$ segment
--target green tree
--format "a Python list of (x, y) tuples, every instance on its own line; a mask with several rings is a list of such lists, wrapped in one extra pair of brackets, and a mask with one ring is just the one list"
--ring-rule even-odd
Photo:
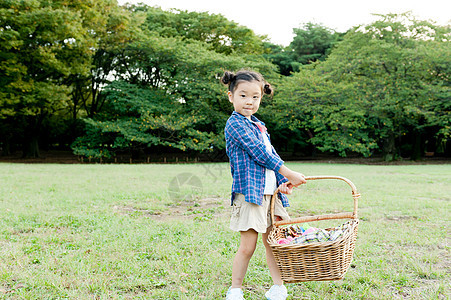
[(39, 138), (43, 131), (43, 125), (70, 105), (70, 87), (64, 83), (67, 78), (76, 74), (88, 74), (92, 52), (96, 39), (85, 25), (87, 18), (94, 18), (98, 2), (91, 1), (70, 3), (57, 1), (52, 2), (25, 0), (23, 1), (2, 1), (0, 5), (0, 77), (2, 81), (0, 88), (0, 113), (4, 123), (10, 124), (10, 128), (14, 128), (14, 134), (23, 137), (22, 143), (24, 156), (39, 157)]
[[(316, 82), (315, 76), (320, 76), (323, 84), (317, 87), (317, 94), (322, 101), (311, 103), (312, 107), (304, 107), (309, 111), (317, 109), (322, 110), (322, 118), (315, 122), (312, 115), (306, 117), (307, 122), (315, 128), (311, 142), (321, 146), (322, 150), (333, 149), (344, 154), (338, 144), (334, 144), (331, 139), (354, 145), (364, 147), (350, 150), (369, 155), (376, 147), (381, 150), (386, 160), (392, 160), (401, 154), (401, 148), (409, 145), (409, 153), (414, 158), (421, 156), (427, 135), (432, 135), (435, 142), (445, 140), (449, 135), (449, 110), (450, 104), (449, 67), (450, 63), (449, 28), (441, 27), (426, 21), (418, 21), (409, 14), (388, 14), (369, 26), (356, 28), (347, 34), (331, 53), (326, 61), (317, 64), (294, 77), (291, 88), (294, 101), (306, 102), (304, 97), (315, 99), (315, 87), (301, 85), (303, 78), (311, 78), (312, 82)], [(351, 132), (353, 138), (358, 136), (359, 140), (350, 140), (347, 136), (350, 124), (349, 120), (360, 123), (358, 132)], [(337, 120), (339, 139), (334, 138), (337, 133), (331, 125), (330, 120)], [(333, 99), (340, 99), (334, 104), (327, 102)], [(338, 107), (338, 115), (332, 112)], [(301, 86), (307, 89), (303, 92)], [(324, 117), (325, 112), (329, 117)]]
[[(284, 125), (286, 134), (292, 136), (287, 132), (292, 132), (304, 139), (304, 144), (301, 139), (297, 142), (306, 146), (305, 142), (311, 143), (317, 149), (323, 152), (330, 152), (345, 156), (351, 153), (357, 153), (370, 156), (373, 149), (377, 148), (376, 142), (369, 132), (369, 126), (365, 121), (365, 108), (362, 103), (354, 99), (354, 87), (352, 83), (331, 81), (316, 70), (317, 64), (304, 68), (299, 72), (295, 73), (290, 77), (285, 78), (284, 83), (279, 87), (281, 91), (276, 95), (275, 102), (280, 127)], [(304, 154), (314, 154), (314, 148), (311, 153)]]
[(104, 157), (108, 158), (115, 157), (117, 152), (125, 152), (136, 153), (156, 146), (173, 147), (184, 151), (188, 149), (201, 151), (209, 148), (215, 139), (215, 134), (201, 131), (196, 129), (196, 125), (203, 120), (194, 112), (185, 112), (176, 98), (167, 94), (162, 90), (154, 88), (146, 88), (128, 83), (119, 81), (111, 83), (104, 92), (106, 99), (105, 107), (94, 119), (86, 118), (87, 128), (87, 134), (77, 139), (73, 146), (74, 154), (97, 158)]
[(134, 12), (144, 12), (146, 15), (146, 20), (142, 27), (152, 32), (156, 32), (163, 37), (179, 37), (186, 42), (192, 40), (205, 42), (209, 49), (219, 53), (229, 54), (233, 53), (244, 54), (259, 54), (263, 53), (263, 41), (266, 37), (257, 35), (250, 29), (246, 27), (229, 20), (220, 14), (211, 14), (207, 12), (191, 12), (177, 9), (167, 10), (163, 10), (158, 7), (152, 7), (142, 4), (137, 5), (129, 5), (127, 8)]
[[(208, 45), (199, 41), (185, 42), (181, 37), (164, 37), (152, 32), (147, 32), (143, 38), (125, 46), (122, 54), (116, 57), (118, 67), (116, 77), (121, 79), (121, 83), (114, 83), (105, 89), (105, 110), (87, 120), (87, 136), (78, 139), (73, 145), (74, 151), (79, 154), (95, 157), (112, 157), (119, 151), (146, 151), (160, 147), (182, 151), (200, 152), (224, 149), (223, 127), (232, 109), (225, 94), (225, 88), (219, 84), (219, 76), (225, 69), (236, 70), (243, 66), (250, 66), (275, 76), (274, 66), (260, 56), (227, 55), (210, 50)], [(113, 106), (112, 101), (116, 102)]]
[[(444, 152), (446, 147), (447, 142), (451, 140), (451, 82), (450, 78), (451, 70), (451, 49), (449, 40), (450, 32), (449, 28), (445, 30), (448, 40), (444, 39), (440, 39), (433, 41), (429, 40), (424, 42), (428, 44), (421, 47), (424, 52), (423, 56), (426, 61), (425, 63), (429, 70), (424, 75), (429, 83), (427, 86), (427, 101), (424, 107), (428, 112), (425, 116), (427, 127), (426, 136), (422, 138), (431, 143), (431, 149), (424, 149), (431, 151)], [(435, 139), (437, 144), (432, 143)], [(427, 134), (430, 134), (429, 138)]]
[(72, 140), (69, 144), (73, 141), (79, 131), (80, 117), (92, 117), (100, 111), (101, 111), (105, 101), (105, 96), (102, 92), (103, 87), (107, 85), (113, 81), (118, 68), (119, 61), (117, 58), (121, 56), (127, 44), (142, 38), (142, 32), (139, 26), (143, 23), (145, 18), (143, 14), (136, 13), (132, 16), (131, 12), (117, 5), (116, 1), (97, 2), (96, 10), (92, 13), (90, 18), (85, 18), (84, 23), (96, 40), (96, 46), (90, 49), (93, 51), (91, 58), (89, 73), (83, 73), (73, 74), (66, 79), (65, 84), (71, 87), (71, 101), (69, 106), (71, 119), (68, 135)]
[[(358, 96), (367, 102), (368, 120), (374, 130), (374, 135), (380, 140), (379, 144), (386, 160), (391, 160), (400, 155), (401, 144), (407, 135), (413, 138), (411, 155), (415, 159), (422, 155), (424, 141), (426, 130), (439, 122), (443, 132), (446, 125), (438, 120), (443, 120), (442, 115), (449, 115), (446, 109), (449, 105), (450, 98), (445, 97), (449, 92), (449, 75), (445, 75), (443, 67), (451, 62), (449, 58), (449, 28), (441, 27), (427, 21), (416, 20), (410, 13), (381, 15), (380, 20), (364, 28), (360, 28), (349, 34), (336, 50), (330, 57), (326, 69), (339, 78), (356, 82), (358, 86)], [(434, 111), (438, 107), (442, 107), (446, 110), (438, 113)]]
[(322, 61), (325, 60), (331, 49), (339, 40), (341, 35), (322, 25), (309, 22), (302, 27), (293, 29), (294, 36), (293, 40), (290, 44), (294, 58), (299, 64), (307, 64), (318, 60)]
[(294, 37), (289, 46), (285, 47), (267, 42), (264, 43), (265, 52), (263, 56), (271, 61), (279, 67), (279, 72), (281, 75), (288, 76), (293, 72), (298, 72), (302, 66), (319, 60), (324, 61), (335, 44), (342, 39), (343, 34), (335, 32), (332, 30), (320, 24), (310, 23), (306, 23), (300, 28), (293, 28)]
[(286, 76), (290, 76), (293, 71), (299, 71), (302, 64), (296, 60), (293, 51), (291, 47), (284, 47), (280, 45), (273, 44), (269, 42), (264, 42), (265, 52), (263, 56), (278, 66), (280, 74)]

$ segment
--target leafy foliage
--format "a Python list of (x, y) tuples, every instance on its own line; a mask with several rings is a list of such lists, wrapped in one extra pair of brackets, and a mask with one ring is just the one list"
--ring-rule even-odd
[(224, 87), (220, 85), (218, 76), (225, 69), (237, 69), (244, 65), (249, 65), (271, 76), (274, 71), (274, 66), (259, 56), (250, 56), (227, 55), (210, 50), (207, 44), (196, 41), (185, 43), (180, 37), (164, 37), (149, 31), (147, 36), (135, 42), (129, 43), (120, 55), (116, 56), (118, 67), (117, 81), (107, 86), (104, 92), (105, 102), (102, 112), (86, 120), (88, 136), (79, 137), (72, 147), (77, 154), (95, 157), (113, 157), (117, 151), (134, 151), (150, 149), (157, 146), (184, 151), (206, 152), (225, 148), (223, 129), (227, 118), (231, 111), (231, 106), (224, 96)]
[(87, 135), (77, 139), (72, 146), (76, 154), (91, 157), (104, 157), (109, 158), (114, 157), (116, 151), (132, 151), (141, 150), (159, 145), (176, 148), (184, 151), (188, 149), (199, 151), (203, 151), (210, 148), (216, 141), (215, 133), (202, 131), (197, 129), (205, 120), (202, 115), (191, 111), (186, 111), (181, 103), (174, 97), (165, 93), (159, 89), (145, 88), (125, 82), (118, 81), (109, 85), (105, 93), (107, 99), (104, 110), (93, 119), (87, 119)]
[[(299, 125), (306, 129), (312, 127), (314, 133), (310, 141), (319, 146), (321, 150), (332, 150), (344, 155), (349, 151), (370, 155), (373, 149), (381, 149), (387, 160), (391, 160), (400, 154), (401, 141), (404, 136), (413, 134), (420, 144), (425, 142), (423, 134), (439, 126), (441, 127), (436, 136), (438, 142), (443, 141), (449, 136), (449, 68), (449, 42), (449, 32), (440, 27), (428, 22), (416, 20), (408, 14), (383, 16), (382, 20), (363, 28), (358, 28), (348, 33), (332, 52), (326, 61), (305, 69), (291, 78), (287, 78), (287, 85), (282, 89), (290, 96), (281, 96), (294, 100), (302, 106), (303, 114), (290, 113), (294, 117), (293, 126)], [(438, 55), (437, 51), (441, 51), (446, 56)]]
[(368, 125), (365, 121), (365, 109), (354, 101), (352, 93), (354, 88), (352, 84), (346, 83), (336, 83), (318, 75), (315, 69), (309, 68), (301, 71), (288, 78), (281, 88), (282, 92), (277, 95), (276, 104), (279, 108), (278, 110), (290, 130), (303, 130), (307, 132), (311, 143), (322, 151), (336, 152), (343, 156), (350, 152), (360, 153), (368, 157), (376, 146), (375, 139), (368, 135)]
[(263, 51), (263, 45), (262, 41), (265, 37), (258, 36), (250, 29), (231, 21), (219, 14), (210, 14), (206, 12), (191, 12), (183, 10), (174, 9), (169, 11), (165, 11), (158, 7), (152, 7), (141, 4), (137, 5), (130, 5), (129, 9), (135, 12), (140, 11), (146, 13), (146, 20), (143, 26), (145, 31), (157, 32), (161, 37), (180, 37), (183, 41), (188, 42), (193, 40), (202, 42), (208, 45), (208, 49), (220, 53), (229, 54), (233, 53), (246, 54), (261, 54)]
[(290, 43), (290, 47), (293, 51), (294, 59), (301, 64), (306, 64), (317, 61), (324, 61), (332, 48), (340, 38), (339, 34), (334, 32), (330, 29), (320, 24), (315, 24), (310, 22), (305, 24), (302, 28), (294, 28), (293, 32), (295, 35), (292, 42)]
[(280, 74), (287, 76), (291, 75), (292, 72), (298, 72), (302, 66), (317, 61), (324, 61), (336, 43), (342, 39), (342, 34), (335, 32), (328, 28), (320, 24), (315, 24), (310, 22), (302, 25), (302, 27), (293, 29), (294, 37), (289, 46), (285, 47), (279, 45), (275, 45), (269, 42), (264, 42), (265, 52), (264, 56), (270, 60), (279, 67)]
[(396, 14), (381, 15), (379, 20), (366, 27), (356, 27), (344, 35), (318, 24), (308, 23), (295, 29), (292, 43), (287, 47), (273, 44), (247, 28), (216, 14), (163, 9), (142, 4), (118, 6), (116, 1), (4, 1), (0, 3), (0, 146), (5, 155), (21, 144), (24, 156), (39, 156), (39, 144), (46, 146), (53, 144), (71, 145), (76, 154), (92, 157), (112, 157), (122, 152), (182, 151), (193, 152), (222, 151), (224, 147), (223, 128), (232, 108), (218, 79), (224, 71), (251, 68), (261, 73), (276, 88), (275, 99), (263, 102), (258, 113), (270, 129), (273, 141), (280, 149), (313, 156), (317, 151), (334, 153), (344, 156), (352, 154), (367, 156), (382, 152), (387, 160), (402, 156), (418, 158), (426, 151), (446, 151), (451, 136), (450, 111), (450, 28), (415, 19), (409, 14)]
[(96, 45), (96, 40), (91, 31), (93, 24), (99, 21), (96, 8), (105, 3), (81, 2), (75, 2), (70, 5), (57, 1), (53, 2), (25, 0), (26, 1), (3, 1), (0, 5), (0, 45), (0, 76), (1, 80), (0, 93), (0, 117), (7, 123), (14, 124), (15, 133), (24, 136), (24, 155), (38, 156), (38, 138), (42, 130), (42, 126), (52, 115), (57, 114), (68, 106), (70, 101), (69, 95), (71, 88), (63, 82), (68, 78), (77, 74), (88, 74), (92, 53), (92, 47)]

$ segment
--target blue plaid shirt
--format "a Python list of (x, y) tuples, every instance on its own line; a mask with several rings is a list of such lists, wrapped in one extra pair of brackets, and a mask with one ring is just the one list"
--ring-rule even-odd
[[(288, 181), (285, 177), (278, 172), (280, 168), (284, 163), (273, 147), (271, 154), (267, 149), (263, 141), (263, 137), (261, 132), (253, 122), (258, 122), (264, 125), (265, 124), (252, 115), (251, 118), (252, 122), (242, 115), (234, 111), (226, 123), (225, 129), (226, 151), (230, 161), (231, 171), (233, 179), (232, 188), (232, 204), (235, 193), (240, 193), (245, 195), (245, 200), (248, 202), (262, 205), (265, 182), (265, 168), (271, 169), (275, 172), (278, 185)], [(290, 206), (287, 198), (284, 194), (280, 193), (278, 195), (281, 200), (284, 207)]]

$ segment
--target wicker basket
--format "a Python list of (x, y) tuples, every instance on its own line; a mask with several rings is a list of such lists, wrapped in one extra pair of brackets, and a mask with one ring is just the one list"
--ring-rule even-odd
[[(271, 201), (271, 219), (274, 226), (268, 237), (268, 242), (274, 254), (279, 269), (284, 282), (289, 283), (311, 281), (317, 281), (338, 280), (343, 279), (351, 263), (355, 247), (358, 225), (357, 208), (359, 195), (353, 183), (349, 180), (345, 178), (337, 176), (314, 176), (310, 177), (306, 177), (306, 180), (332, 179), (343, 180), (351, 186), (352, 190), (352, 196), (354, 200), (354, 211), (352, 212), (323, 215), (307, 216), (284, 221), (274, 222), (274, 205), (278, 190), (274, 194)], [(350, 229), (341, 237), (334, 241), (322, 242), (318, 242), (307, 244), (278, 244), (277, 241), (281, 238), (285, 237), (283, 234), (283, 226), (292, 224), (333, 219), (350, 219)]]

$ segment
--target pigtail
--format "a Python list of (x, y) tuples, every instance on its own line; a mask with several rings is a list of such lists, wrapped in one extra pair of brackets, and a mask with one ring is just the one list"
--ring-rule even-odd
[(273, 91), (274, 93), (272, 86), (267, 82), (265, 82), (263, 88), (264, 95), (265, 94), (269, 95), (273, 95)]
[(224, 74), (221, 79), (221, 82), (226, 85), (229, 85), (236, 79), (236, 75), (235, 74), (231, 72), (225, 71)]

